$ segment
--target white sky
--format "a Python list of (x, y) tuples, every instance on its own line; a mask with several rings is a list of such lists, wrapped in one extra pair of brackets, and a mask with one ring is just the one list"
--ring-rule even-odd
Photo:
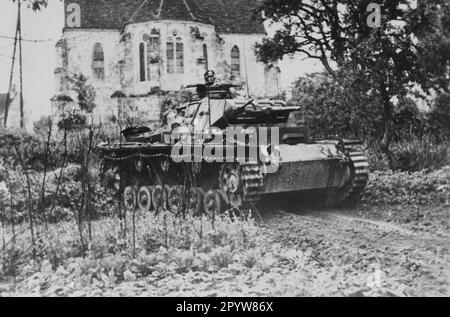
[[(54, 79), (53, 72), (55, 68), (55, 43), (60, 38), (64, 22), (64, 11), (62, 2), (58, 0), (49, 0), (48, 8), (35, 12), (23, 6), (22, 23), (23, 39), (44, 40), (44, 42), (23, 42), (24, 72), (24, 97), (32, 122), (44, 115), (48, 115), (50, 111), (50, 99), (54, 93)], [(283, 76), (282, 87), (287, 88), (298, 77), (305, 73), (318, 71), (322, 68), (319, 62), (303, 61), (299, 58), (292, 60), (286, 58), (280, 65)], [(11, 0), (0, 0), (0, 36), (14, 37), (17, 15), (17, 5)], [(9, 78), (14, 40), (0, 38), (0, 93), (7, 93)], [(18, 72), (16, 68), (15, 75), (17, 85)]]
[[(40, 12), (35, 12), (27, 8), (23, 4), (22, 15), (22, 33), (24, 39), (43, 40), (51, 40), (43, 42), (23, 42), (23, 47), (24, 67), (23, 71), (24, 77), (24, 90), (26, 106), (26, 111), (30, 114), (33, 121), (40, 118), (43, 115), (48, 115), (50, 111), (50, 99), (54, 93), (54, 85), (53, 72), (55, 68), (55, 43), (60, 38), (64, 21), (62, 1), (51, 0), (47, 9)], [(17, 4), (10, 0), (0, 0), (0, 36), (5, 36), (14, 37), (17, 18)], [(0, 92), (4, 93), (8, 91), (9, 78), (11, 63), (11, 57), (13, 53), (13, 40), (9, 39), (0, 38)], [(16, 67), (14, 81), (18, 88), (18, 68)]]

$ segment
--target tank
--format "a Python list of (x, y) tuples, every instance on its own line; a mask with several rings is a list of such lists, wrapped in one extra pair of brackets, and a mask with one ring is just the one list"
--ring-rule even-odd
[(264, 196), (285, 194), (294, 197), (302, 193), (319, 193), (320, 199), (330, 206), (356, 202), (361, 196), (367, 184), (369, 176), (368, 160), (360, 149), (362, 142), (357, 140), (332, 139), (326, 140), (315, 140), (311, 138), (309, 128), (293, 122), (292, 117), (302, 111), (300, 107), (288, 107), (284, 101), (256, 99), (236, 96), (233, 91), (238, 87), (231, 84), (216, 84), (213, 71), (205, 75), (206, 83), (185, 87), (193, 91), (191, 100), (166, 114), (167, 124), (157, 131), (146, 127), (132, 127), (122, 131), (121, 141), (114, 143), (103, 143), (97, 146), (103, 163), (102, 173), (105, 185), (113, 189), (127, 210), (158, 211), (165, 209), (176, 214), (187, 213), (194, 215), (205, 214), (211, 216), (222, 213), (252, 208)]

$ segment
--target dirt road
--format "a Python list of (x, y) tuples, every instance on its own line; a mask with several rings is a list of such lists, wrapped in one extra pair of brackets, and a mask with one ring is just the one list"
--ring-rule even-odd
[[(297, 248), (305, 252), (312, 250), (311, 263), (321, 273), (325, 271), (336, 272), (335, 284), (330, 273), (329, 288), (324, 292), (328, 295), (356, 295), (371, 294), (370, 286), (375, 286), (372, 290), (384, 295), (450, 295), (450, 259), (449, 255), (450, 235), (442, 229), (438, 233), (421, 230), (411, 225), (401, 225), (381, 220), (367, 219), (355, 215), (359, 213), (364, 214), (364, 210), (353, 210), (303, 211), (298, 211), (294, 214), (283, 212), (273, 214), (265, 219), (266, 236), (272, 241)], [(347, 285), (339, 289), (338, 285)], [(381, 290), (376, 288), (381, 285)]]

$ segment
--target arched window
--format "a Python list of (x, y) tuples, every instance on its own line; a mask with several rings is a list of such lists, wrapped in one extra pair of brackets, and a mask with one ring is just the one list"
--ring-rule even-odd
[(208, 53), (207, 44), (203, 44), (203, 58), (205, 62), (205, 71), (208, 71), (209, 69)]
[(174, 51), (174, 44), (172, 38), (168, 38), (167, 44), (166, 45), (167, 69), (167, 73), (171, 74), (175, 73)]
[(153, 29), (149, 35), (145, 34), (143, 37), (144, 51), (144, 58), (143, 62), (147, 65), (144, 71), (146, 80), (149, 81), (153, 80), (157, 78), (157, 65), (159, 62), (160, 38), (160, 34), (159, 30)]
[(231, 70), (232, 76), (236, 77), (240, 77), (241, 75), (241, 70), (240, 53), (239, 48), (236, 46), (234, 46), (231, 51)]
[(93, 59), (92, 66), (94, 77), (97, 79), (103, 80), (105, 76), (105, 68), (104, 70), (105, 65), (104, 56), (104, 52), (101, 44), (100, 43), (96, 43), (94, 47), (93, 55)]
[(139, 45), (139, 59), (140, 81), (142, 82), (146, 81), (146, 65), (145, 58), (146, 60), (145, 53), (145, 43), (141, 42)]
[(184, 45), (181, 38), (177, 37), (175, 40), (169, 36), (166, 46), (167, 68), (167, 73), (171, 74), (178, 73), (184, 73)]
[(176, 72), (179, 73), (184, 73), (184, 45), (181, 39), (182, 38), (177, 38), (176, 43)]

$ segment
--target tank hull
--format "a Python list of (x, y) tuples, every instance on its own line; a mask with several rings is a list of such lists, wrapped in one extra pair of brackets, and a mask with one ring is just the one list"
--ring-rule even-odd
[(292, 192), (315, 190), (315, 189), (338, 188), (343, 187), (350, 179), (350, 171), (344, 153), (340, 153), (334, 144), (301, 144), (297, 145), (281, 145), (279, 148), (279, 162), (278, 170), (273, 173), (267, 174), (264, 186), (264, 193), (268, 194)]
[[(295, 196), (301, 193), (315, 191), (325, 193), (323, 200), (328, 206), (357, 200), (368, 183), (369, 165), (363, 154), (348, 148), (342, 148), (335, 142), (324, 142), (308, 144), (286, 145), (279, 145), (270, 156), (270, 161), (233, 162), (213, 161), (207, 156), (199, 157), (194, 155), (196, 149), (187, 152), (191, 153), (182, 157), (186, 161), (176, 162), (170, 145), (133, 142), (110, 147), (105, 145), (102, 149), (105, 160), (105, 168), (110, 170), (114, 179), (120, 179), (120, 185), (116, 186), (120, 193), (128, 192), (126, 200), (132, 209), (132, 200), (129, 193), (134, 189), (145, 194), (156, 190), (169, 201), (171, 196), (175, 196), (179, 204), (184, 202), (185, 188), (189, 191), (193, 188), (201, 193), (202, 198), (208, 197), (222, 208), (241, 208), (245, 202), (256, 204), (263, 196), (278, 194), (287, 194)], [(178, 204), (174, 210), (182, 210)], [(263, 151), (263, 146), (257, 150)], [(225, 154), (226, 148), (222, 148)]]
[(264, 187), (264, 193), (268, 194), (294, 192), (314, 190), (318, 189), (337, 188), (343, 187), (349, 179), (348, 169), (344, 166), (340, 164), (340, 160), (334, 159), (316, 161), (303, 161), (297, 162), (281, 163), (277, 173), (267, 175)]

